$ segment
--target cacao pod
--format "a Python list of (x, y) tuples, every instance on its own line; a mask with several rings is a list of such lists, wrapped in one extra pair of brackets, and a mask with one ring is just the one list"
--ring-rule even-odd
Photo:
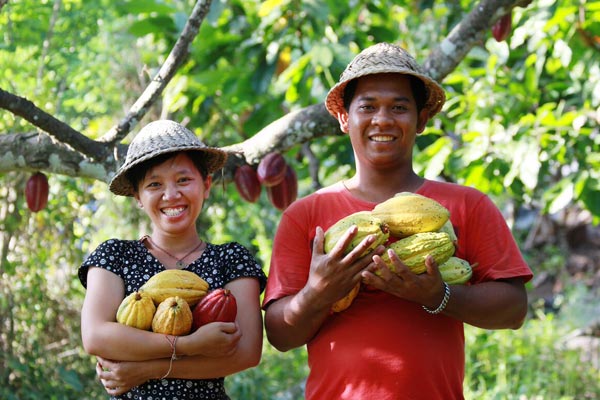
[(227, 289), (219, 288), (208, 293), (195, 307), (192, 312), (193, 317), (192, 330), (193, 331), (206, 324), (213, 322), (233, 322), (236, 320), (237, 312), (237, 303), (234, 295)]
[(266, 187), (274, 186), (282, 182), (286, 174), (287, 163), (284, 157), (279, 153), (275, 152), (271, 152), (261, 159), (257, 168), (257, 174), (259, 182)]
[(134, 292), (123, 299), (118, 309), (116, 317), (118, 322), (125, 325), (144, 330), (150, 330), (152, 326), (152, 322), (156, 309), (156, 307), (150, 295), (143, 292)]
[(340, 312), (346, 310), (352, 303), (358, 294), (360, 289), (361, 285), (359, 281), (352, 289), (348, 294), (341, 299), (335, 302), (332, 307), (332, 312)]
[(37, 212), (45, 208), (48, 202), (49, 186), (48, 180), (45, 174), (38, 172), (30, 177), (26, 182), (25, 195), (28, 208), (33, 212)]
[(438, 266), (443, 280), (449, 284), (463, 284), (470, 280), (472, 276), (472, 267), (469, 262), (463, 259), (456, 257), (452, 256), (445, 262)]
[(454, 244), (456, 245), (458, 239), (453, 226), (450, 220), (448, 220), (439, 230), (439, 232), (443, 232), (447, 233)]
[(158, 305), (152, 321), (152, 328), (153, 332), (177, 336), (186, 335), (191, 331), (193, 317), (191, 309), (188, 303), (182, 298), (178, 296), (174, 296), (166, 299)]
[(353, 249), (364, 239), (369, 235), (376, 234), (376, 239), (361, 255), (365, 255), (380, 245), (385, 243), (389, 236), (389, 231), (387, 225), (380, 219), (376, 217), (369, 211), (360, 211), (349, 215), (337, 221), (335, 224), (328, 228), (324, 235), (324, 249), (325, 253), (329, 253), (333, 248), (345, 232), (353, 225), (357, 225), (357, 232), (349, 245), (344, 250), (344, 254), (348, 254)]
[(497, 21), (496, 21), (492, 27), (492, 34), (497, 42), (501, 42), (507, 39), (511, 33), (512, 27), (512, 16), (510, 12), (503, 16)]
[(208, 283), (196, 274), (190, 271), (174, 269), (169, 269), (160, 272), (149, 279), (140, 289), (141, 292), (148, 293), (152, 298), (156, 306), (166, 299), (170, 297), (178, 296), (182, 298), (192, 307), (198, 303), (207, 293), (209, 287)]
[(285, 210), (288, 206), (296, 200), (298, 192), (298, 186), (296, 173), (291, 166), (287, 165), (284, 179), (277, 185), (266, 187), (268, 198), (272, 205), (281, 211)]
[[(420, 274), (426, 271), (425, 261), (428, 255), (432, 256), (439, 266), (448, 260), (455, 253), (455, 247), (449, 235), (443, 232), (426, 232), (415, 234), (399, 240), (388, 245), (398, 256), (403, 263), (415, 274)], [(395, 272), (395, 268), (386, 251), (382, 258), (392, 272)]]
[(242, 198), (249, 202), (253, 203), (257, 201), (260, 196), (261, 190), (261, 186), (256, 172), (250, 165), (244, 164), (236, 169), (234, 176), (234, 182), (238, 192)]
[(446, 208), (436, 201), (430, 198), (414, 193), (406, 192), (402, 192), (397, 194), (393, 197), (375, 206), (372, 212), (374, 216), (379, 218), (388, 225), (391, 236), (402, 238), (418, 233), (437, 231), (448, 221), (450, 214)]

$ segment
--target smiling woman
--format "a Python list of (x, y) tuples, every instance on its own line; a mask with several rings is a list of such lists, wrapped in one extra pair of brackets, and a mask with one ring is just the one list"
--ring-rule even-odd
[[(86, 352), (97, 356), (97, 374), (106, 391), (114, 398), (146, 398), (150, 396), (193, 399), (228, 399), (224, 386), (224, 377), (258, 364), (262, 350), (262, 319), (258, 299), (267, 279), (260, 266), (247, 249), (237, 243), (213, 244), (204, 240), (197, 231), (196, 222), (210, 193), (212, 174), (224, 164), (227, 154), (216, 148), (206, 146), (188, 129), (172, 121), (156, 121), (143, 128), (130, 145), (125, 162), (110, 183), (110, 189), (114, 194), (133, 197), (152, 221), (152, 232), (137, 240), (111, 239), (99, 245), (79, 268), (79, 278), (87, 290), (82, 311), (82, 340)], [(235, 322), (212, 322), (179, 337), (129, 327), (116, 321), (117, 310), (124, 297), (140, 290), (151, 277), (165, 270), (183, 270), (193, 272), (210, 285), (210, 290), (225, 288), (238, 300), (239, 312)]]

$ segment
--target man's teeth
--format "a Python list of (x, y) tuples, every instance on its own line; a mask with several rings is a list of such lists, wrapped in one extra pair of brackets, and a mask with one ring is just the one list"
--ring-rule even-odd
[(372, 141), (381, 142), (385, 142), (394, 140), (394, 137), (392, 136), (374, 136), (370, 138)]
[(168, 216), (174, 216), (178, 215), (184, 211), (185, 209), (184, 207), (180, 207), (178, 208), (172, 208), (166, 209), (166, 208), (162, 210), (164, 214), (165, 214)]

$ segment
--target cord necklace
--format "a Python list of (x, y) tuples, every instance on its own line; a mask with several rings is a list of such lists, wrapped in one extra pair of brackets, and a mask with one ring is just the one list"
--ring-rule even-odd
[(176, 260), (175, 266), (180, 269), (186, 266), (186, 264), (182, 261), (185, 259), (190, 255), (197, 250), (202, 246), (204, 242), (201, 240), (199, 244), (181, 258), (176, 257), (170, 253), (166, 250), (159, 246), (153, 241), (149, 235), (145, 235), (141, 240), (147, 239), (152, 245), (154, 247), (155, 247), (159, 250), (173, 259)]

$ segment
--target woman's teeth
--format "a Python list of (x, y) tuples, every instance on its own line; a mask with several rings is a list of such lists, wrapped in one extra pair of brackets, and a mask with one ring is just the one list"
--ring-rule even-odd
[(176, 216), (182, 213), (185, 209), (185, 207), (181, 207), (177, 208), (172, 208), (166, 209), (168, 208), (162, 209), (162, 212), (168, 216)]

